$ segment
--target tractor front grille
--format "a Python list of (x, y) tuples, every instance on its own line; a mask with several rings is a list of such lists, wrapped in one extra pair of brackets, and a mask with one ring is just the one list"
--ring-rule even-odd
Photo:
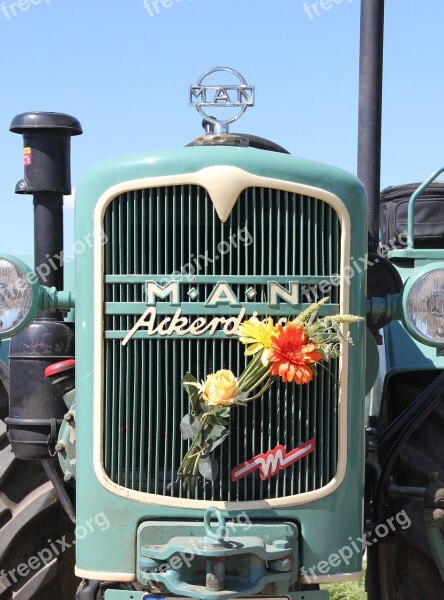
[[(201, 381), (209, 373), (224, 367), (240, 374), (245, 366), (244, 348), (235, 337), (154, 336), (142, 339), (136, 336), (123, 346), (122, 340), (141, 315), (131, 307), (144, 302), (144, 281), (157, 276), (172, 281), (178, 271), (191, 276), (180, 285), (182, 302), (187, 304), (189, 314), (193, 313), (193, 298), (203, 302), (209, 296), (216, 281), (226, 280), (241, 303), (266, 301), (266, 280), (276, 278), (330, 277), (340, 271), (340, 224), (334, 209), (323, 200), (274, 189), (248, 188), (240, 196), (227, 222), (221, 222), (205, 189), (197, 186), (186, 185), (138, 190), (122, 194), (111, 201), (106, 210), (103, 223), (107, 241), (104, 251), (105, 320), (103, 378), (103, 447), (104, 469), (113, 482), (128, 489), (175, 497), (188, 496), (202, 500), (247, 501), (277, 498), (319, 489), (327, 484), (335, 474), (337, 465), (338, 365), (335, 360), (318, 370), (318, 376), (308, 385), (276, 384), (260, 399), (231, 411), (230, 437), (214, 452), (221, 468), (216, 482), (197, 479), (194, 490), (183, 491), (176, 481), (178, 468), (189, 444), (181, 439), (180, 420), (189, 410), (188, 398), (180, 381), (189, 371)], [(230, 480), (230, 469), (281, 444), (289, 451), (311, 439), (315, 439), (316, 451), (264, 482), (256, 472), (235, 483)], [(314, 284), (305, 290), (301, 302), (310, 303), (323, 296)], [(339, 304), (340, 287), (334, 285), (329, 292), (330, 304)], [(216, 307), (214, 316), (221, 315)]]

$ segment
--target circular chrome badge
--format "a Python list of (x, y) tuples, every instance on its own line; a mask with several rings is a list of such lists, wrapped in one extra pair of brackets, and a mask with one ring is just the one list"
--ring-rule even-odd
[[(213, 124), (227, 126), (241, 117), (250, 106), (254, 106), (254, 86), (248, 85), (244, 77), (237, 71), (228, 67), (215, 67), (205, 72), (198, 80), (196, 84), (189, 86), (189, 104), (195, 106), (199, 113), (208, 121)], [(209, 84), (205, 85), (205, 80), (215, 73), (232, 74), (238, 79), (239, 84)], [(217, 108), (239, 108), (239, 110), (233, 117), (225, 119), (219, 120), (209, 114), (205, 111), (208, 107)]]

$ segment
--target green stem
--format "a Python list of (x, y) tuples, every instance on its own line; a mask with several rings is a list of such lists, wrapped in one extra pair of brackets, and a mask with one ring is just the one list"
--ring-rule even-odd
[(252, 385), (256, 383), (260, 379), (268, 372), (270, 366), (264, 366), (262, 363), (261, 356), (259, 353), (247, 367), (240, 377), (238, 383), (240, 391), (246, 391), (250, 389)]
[(269, 370), (267, 367), (267, 371), (264, 374), (258, 381), (254, 383), (254, 385), (247, 390), (244, 390), (248, 393), (252, 391), (256, 388), (268, 377), (269, 377)]
[(275, 381), (276, 377), (272, 377), (262, 389), (256, 394), (252, 397), (248, 398), (248, 401), (251, 401), (256, 399), (260, 397), (270, 388), (274, 381)]
[(248, 364), (246, 368), (240, 376), (238, 380), (238, 384), (239, 386), (243, 384), (244, 380), (249, 377), (250, 373), (256, 368), (259, 362), (261, 362), (261, 351), (254, 356), (254, 357), (252, 361)]
[(183, 465), (191, 455), (192, 451), (193, 451), (198, 439), (198, 438), (201, 434), (200, 430), (194, 437), (190, 446), (188, 450), (183, 459), (181, 464)]
[(240, 391), (248, 391), (254, 388), (262, 379), (266, 375), (268, 375), (269, 367), (259, 369), (256, 373), (251, 374), (247, 379), (245, 379), (241, 386), (239, 386)]

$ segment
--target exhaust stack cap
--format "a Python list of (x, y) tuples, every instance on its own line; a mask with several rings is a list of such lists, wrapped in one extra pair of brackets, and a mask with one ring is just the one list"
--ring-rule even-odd
[(23, 135), (24, 148), (23, 152), (24, 168), (24, 178), (17, 183), (15, 192), (19, 194), (35, 194), (41, 192), (51, 192), (69, 196), (71, 192), (70, 149), (71, 136), (83, 134), (80, 122), (68, 114), (38, 111), (25, 113), (16, 116), (12, 121), (10, 127), (11, 132)]

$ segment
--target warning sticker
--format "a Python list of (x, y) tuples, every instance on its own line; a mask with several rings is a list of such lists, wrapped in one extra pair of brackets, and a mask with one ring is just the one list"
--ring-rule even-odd
[(25, 147), (23, 153), (24, 162), (24, 166), (30, 166), (32, 163), (32, 152), (30, 147)]

